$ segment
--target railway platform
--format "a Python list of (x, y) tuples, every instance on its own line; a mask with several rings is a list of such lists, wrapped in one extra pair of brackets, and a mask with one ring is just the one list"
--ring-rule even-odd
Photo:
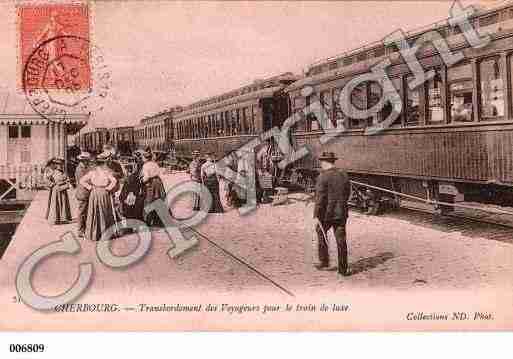
[[(288, 202), (280, 206), (262, 205), (247, 216), (240, 216), (237, 210), (225, 207), (226, 213), (212, 215), (194, 229), (200, 234), (199, 245), (175, 260), (166, 255), (170, 247), (169, 239), (163, 230), (152, 231), (152, 248), (140, 262), (122, 270), (115, 270), (104, 266), (96, 256), (95, 243), (80, 240), (80, 251), (74, 255), (56, 255), (44, 261), (33, 274), (34, 289), (47, 296), (61, 294), (76, 280), (79, 264), (88, 262), (94, 265), (94, 276), (89, 288), (79, 299), (78, 303), (116, 303), (120, 309), (118, 320), (103, 313), (53, 313), (56, 328), (62, 328), (76, 320), (84, 330), (91, 328), (121, 329), (128, 321), (143, 324), (157, 319), (140, 315), (140, 304), (155, 305), (166, 303), (201, 303), (206, 300), (224, 303), (253, 301), (268, 296), (278, 302), (313, 296), (320, 298), (336, 298), (350, 301), (354, 305), (362, 301), (374, 302), (378, 294), (381, 310), (400, 296), (426, 302), (428, 293), (453, 293), (450, 297), (462, 305), (458, 298), (465, 298), (469, 305), (478, 308), (472, 301), (483, 303), (492, 292), (495, 300), (510, 300), (513, 292), (513, 230), (485, 227), (472, 227), (466, 222), (432, 221), (430, 216), (398, 212), (392, 215), (370, 216), (352, 210), (347, 226), (350, 266), (354, 274), (349, 277), (338, 277), (335, 272), (321, 272), (314, 269), (312, 261), (311, 218), (313, 204), (300, 194), (291, 195)], [(0, 299), (3, 309), (0, 327), (15, 329), (43, 329), (42, 316), (50, 314), (36, 312), (19, 302), (15, 286), (16, 270), (32, 252), (48, 243), (59, 240), (67, 233), (75, 231), (76, 223), (57, 226), (50, 226), (44, 218), (48, 192), (40, 191), (30, 205), (0, 263)], [(113, 241), (113, 252), (117, 255), (127, 255), (137, 246), (137, 235), (128, 235)], [(190, 318), (175, 317), (176, 325), (192, 329), (202, 327), (202, 314), (195, 314), (193, 323)], [(166, 188), (186, 179), (185, 172), (164, 175)], [(183, 198), (173, 209), (174, 213), (182, 214), (188, 211), (189, 199)], [(168, 328), (165, 317), (160, 317), (163, 329)], [(369, 328), (386, 328), (372, 326), (373, 320), (369, 318)], [(76, 204), (71, 194), (73, 212)], [(431, 306), (436, 302), (429, 294)], [(381, 313), (378, 320), (385, 320)]]

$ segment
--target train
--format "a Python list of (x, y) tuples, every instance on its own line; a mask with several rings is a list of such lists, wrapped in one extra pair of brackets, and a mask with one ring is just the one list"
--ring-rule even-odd
[(203, 152), (211, 152), (220, 157), (241, 147), (248, 142), (274, 127), (281, 127), (284, 121), (288, 118), (290, 111), (289, 100), (284, 91), (285, 88), (299, 79), (299, 77), (289, 72), (268, 78), (257, 80), (247, 85), (224, 94), (193, 103), (185, 108), (173, 118), (173, 123), (175, 136), (174, 143), (177, 153), (182, 154), (191, 153), (195, 148)]
[[(294, 149), (309, 148), (309, 154), (294, 162), (288, 178), (283, 170), (278, 176), (290, 182), (300, 182), (310, 188), (319, 165), (317, 159), (322, 151), (334, 152), (339, 158), (336, 164), (347, 171), (353, 182), (353, 198), (376, 212), (384, 205), (399, 203), (402, 194), (429, 202), (449, 204), (465, 201), (513, 207), (513, 6), (510, 2), (492, 8), (480, 9), (469, 20), (477, 30), (489, 32), (490, 44), (479, 48), (472, 47), (460, 28), (445, 20), (405, 34), (410, 45), (429, 32), (445, 39), (451, 51), (463, 54), (457, 63), (446, 65), (437, 48), (430, 43), (417, 49), (416, 57), (425, 71), (432, 71), (429, 80), (412, 89), (409, 85), (414, 76), (398, 45), (375, 42), (311, 65), (301, 77), (290, 72), (256, 81), (227, 93), (205, 99), (158, 116), (167, 118), (161, 132), (150, 132), (151, 121), (144, 120), (135, 128), (134, 147), (148, 145), (141, 133), (163, 141), (163, 149), (172, 149), (180, 156), (188, 157), (193, 150), (213, 152), (221, 157), (265, 133), (272, 128), (281, 128), (288, 119), (298, 115), (300, 119), (290, 127), (290, 141)], [(352, 80), (371, 71), (374, 66), (384, 60), (388, 60), (387, 75), (402, 104), (401, 110), (395, 114), (395, 121), (377, 133), (369, 134), (369, 129), (377, 126), (397, 109), (391, 101), (367, 118), (352, 118), (346, 115), (338, 100), (344, 86)], [(361, 109), (372, 108), (383, 94), (384, 85), (377, 80), (369, 80), (356, 85), (349, 98), (354, 106)], [(320, 103), (327, 119), (318, 119), (316, 113), (303, 114), (313, 103)], [(280, 158), (279, 146), (270, 139), (268, 148)], [(338, 134), (326, 143), (320, 139), (331, 132)], [(452, 210), (452, 206), (441, 205), (436, 208), (443, 212)], [(101, 141), (85, 140), (97, 146)], [(98, 137), (106, 130), (98, 129)], [(305, 173), (314, 174), (305, 180)]]

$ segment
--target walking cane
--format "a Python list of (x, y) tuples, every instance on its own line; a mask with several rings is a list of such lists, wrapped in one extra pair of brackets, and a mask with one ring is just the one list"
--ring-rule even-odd
[(315, 220), (314, 229), (316, 236), (317, 234), (316, 227), (319, 227), (321, 230), (322, 236), (323, 234), (322, 238), (326, 245), (327, 246), (329, 246), (328, 241), (327, 234), (324, 229), (322, 225), (318, 219)]
[[(313, 231), (312, 238), (317, 238), (318, 241), (318, 233), (316, 230), (316, 229), (318, 226), (321, 230), (322, 235), (322, 239), (325, 244), (328, 251), (329, 251), (329, 245), (328, 241), (327, 234), (324, 229), (321, 223), (318, 219), (316, 219), (313, 227)], [(317, 257), (318, 260), (321, 260), (319, 259), (321, 258)], [(315, 236), (315, 237), (313, 236), (314, 234)]]

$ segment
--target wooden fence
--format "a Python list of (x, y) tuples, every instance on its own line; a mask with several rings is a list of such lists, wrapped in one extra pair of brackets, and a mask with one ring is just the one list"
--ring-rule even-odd
[(0, 191), (0, 201), (10, 198), (11, 200), (14, 194), (16, 199), (28, 199), (32, 196), (31, 192), (44, 188), (46, 182), (44, 176), (44, 165), (34, 164), (29, 164), (25, 165), (11, 166), (7, 165), (0, 166), (0, 180), (1, 184)]

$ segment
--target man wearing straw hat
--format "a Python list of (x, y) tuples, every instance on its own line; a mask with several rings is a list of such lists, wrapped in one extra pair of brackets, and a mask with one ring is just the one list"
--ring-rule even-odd
[(84, 235), (86, 224), (87, 215), (89, 198), (89, 191), (85, 187), (80, 184), (80, 179), (90, 170), (90, 166), (91, 156), (88, 152), (82, 152), (76, 157), (79, 162), (76, 168), (75, 173), (75, 180), (77, 185), (75, 193), (75, 196), (77, 200), (78, 210), (78, 237), (82, 238)]
[(321, 168), (321, 172), (317, 180), (316, 189), (316, 198), (314, 212), (314, 216), (318, 241), (319, 258), (320, 264), (315, 267), (320, 270), (329, 270), (329, 257), (327, 232), (332, 228), (336, 239), (338, 254), (338, 273), (343, 276), (351, 275), (348, 269), (347, 247), (346, 238), (346, 224), (348, 213), (347, 204), (350, 192), (350, 183), (346, 173), (336, 168), (334, 164), (337, 158), (333, 152), (324, 152), (319, 158)]

